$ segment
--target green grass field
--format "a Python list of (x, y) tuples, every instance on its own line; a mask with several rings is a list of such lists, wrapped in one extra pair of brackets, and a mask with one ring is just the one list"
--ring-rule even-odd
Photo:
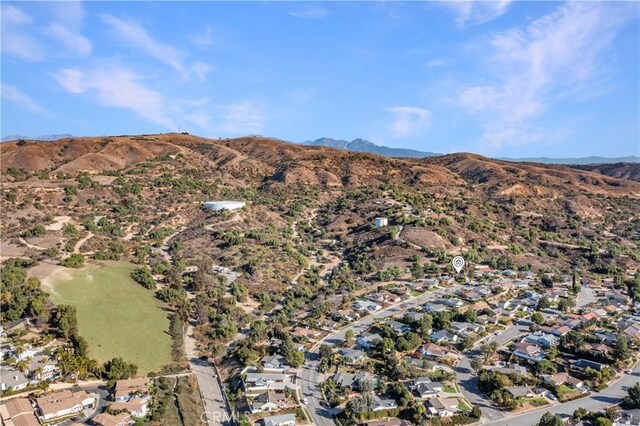
[(132, 280), (129, 275), (134, 268), (132, 264), (121, 262), (105, 262), (102, 266), (90, 265), (78, 270), (69, 270), (72, 280), (60, 279), (54, 282), (54, 290), (50, 297), (55, 304), (69, 304), (77, 307), (79, 332), (87, 341), (90, 348), (89, 356), (100, 361), (105, 361), (114, 357), (122, 357), (125, 361), (133, 362), (139, 367), (138, 373), (145, 373), (158, 370), (171, 362), (171, 338), (167, 333), (169, 321), (162, 302), (156, 299), (152, 291), (144, 288)]

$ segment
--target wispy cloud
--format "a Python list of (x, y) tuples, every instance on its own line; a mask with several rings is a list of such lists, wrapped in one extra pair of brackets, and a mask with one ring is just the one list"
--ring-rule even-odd
[(44, 59), (44, 51), (40, 45), (30, 34), (31, 29), (27, 27), (32, 23), (32, 18), (21, 9), (15, 6), (2, 3), (0, 11), (2, 31), (2, 41), (1, 45), (2, 53), (14, 56), (24, 60), (32, 61), (36, 61)]
[(289, 12), (289, 15), (299, 18), (308, 19), (319, 19), (324, 18), (329, 15), (329, 10), (324, 8), (316, 7), (308, 7), (294, 11)]
[(141, 78), (131, 71), (125, 68), (117, 66), (109, 66), (107, 67), (96, 67), (86, 71), (75, 68), (66, 68), (56, 75), (58, 82), (68, 91), (75, 94), (89, 93), (93, 94), (101, 105), (128, 110), (143, 118), (172, 130), (178, 129), (170, 114), (166, 101), (160, 93), (147, 87), (142, 83)]
[(512, 0), (478, 1), (458, 1), (454, 0), (440, 3), (454, 12), (456, 25), (461, 28), (479, 25), (494, 20), (507, 12)]
[(16, 105), (34, 114), (38, 115), (49, 116), (50, 114), (47, 110), (36, 101), (15, 86), (2, 82), (4, 83), (0, 83), (0, 93), (3, 99)]
[(415, 136), (421, 132), (430, 124), (432, 115), (431, 111), (423, 108), (408, 106), (396, 106), (385, 109), (392, 114), (392, 120), (389, 126), (389, 131), (392, 137), (397, 138), (404, 138), (412, 136)]
[(203, 33), (190, 36), (190, 40), (195, 46), (202, 47), (208, 47), (214, 45), (215, 41), (213, 36), (213, 32), (212, 27), (208, 26)]
[(244, 101), (231, 104), (222, 108), (222, 119), (219, 128), (224, 132), (234, 134), (241, 134), (258, 133), (263, 132), (265, 116), (264, 108), (261, 103), (254, 101)]
[(78, 33), (72, 31), (68, 28), (58, 23), (54, 23), (48, 27), (45, 31), (47, 35), (56, 40), (74, 54), (81, 55), (89, 55), (92, 50), (92, 44), (90, 40)]
[(172, 45), (155, 39), (151, 34), (137, 22), (129, 19), (123, 19), (110, 15), (106, 14), (101, 16), (102, 20), (112, 28), (120, 38), (130, 46), (139, 49), (149, 56), (170, 67), (186, 78), (193, 74), (197, 76), (202, 80), (212, 68), (201, 62), (197, 62), (191, 65), (187, 64), (187, 53)]
[(191, 67), (191, 71), (196, 75), (201, 82), (206, 80), (207, 76), (213, 71), (213, 67), (203, 62), (195, 61)]
[(514, 28), (494, 35), (490, 42), (489, 65), (492, 70), (489, 84), (467, 86), (458, 92), (459, 103), (471, 114), (478, 115), (485, 128), (483, 140), (487, 146), (496, 147), (509, 143), (528, 143), (543, 139), (543, 134), (531, 120), (542, 116), (552, 105), (578, 94), (588, 93), (597, 84), (603, 51), (609, 46), (624, 20), (622, 10), (618, 6), (601, 3), (572, 2), (561, 6), (553, 12), (534, 21), (522, 28)]

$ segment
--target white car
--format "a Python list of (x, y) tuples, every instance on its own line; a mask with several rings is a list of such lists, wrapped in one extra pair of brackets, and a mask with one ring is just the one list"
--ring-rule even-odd
[(303, 402), (305, 405), (308, 404), (308, 398), (305, 397), (303, 400)]
[(629, 369), (624, 372), (627, 374), (633, 374), (633, 370), (631, 369)]

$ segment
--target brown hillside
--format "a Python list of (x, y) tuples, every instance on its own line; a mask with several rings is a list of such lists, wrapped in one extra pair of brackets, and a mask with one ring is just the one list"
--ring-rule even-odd
[(354, 186), (384, 183), (398, 183), (436, 188), (448, 191), (455, 187), (464, 188), (469, 182), (478, 189), (499, 197), (539, 197), (553, 199), (581, 192), (618, 196), (640, 196), (640, 183), (564, 166), (506, 162), (466, 153), (419, 159), (393, 159), (365, 153), (358, 153), (324, 147), (303, 146), (261, 137), (247, 137), (232, 139), (208, 139), (190, 135), (174, 134), (63, 139), (55, 142), (42, 142), (30, 141), (19, 147), (16, 141), (0, 145), (3, 176), (11, 168), (29, 172), (52, 171), (101, 173), (108, 170), (126, 169), (158, 157), (182, 155), (185, 167), (214, 170), (222, 177), (242, 181), (248, 185), (266, 184), (271, 185)]

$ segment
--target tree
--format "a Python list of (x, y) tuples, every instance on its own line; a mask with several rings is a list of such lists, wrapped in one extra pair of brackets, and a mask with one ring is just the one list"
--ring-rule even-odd
[(362, 416), (364, 414), (371, 411), (373, 406), (373, 396), (369, 393), (364, 393), (366, 394), (359, 395), (349, 400), (345, 408), (345, 413), (348, 418), (353, 421), (360, 419)]
[(627, 396), (624, 397), (623, 403), (625, 407), (631, 409), (636, 408), (640, 408), (640, 382), (636, 382), (636, 384), (627, 390)]
[(72, 268), (80, 268), (84, 265), (85, 261), (85, 259), (83, 255), (79, 253), (75, 253), (73, 254), (72, 254), (68, 257), (60, 261), (60, 265), (65, 267)]
[(542, 359), (536, 364), (536, 368), (539, 374), (555, 374), (556, 370), (555, 364), (551, 361), (547, 359)]
[(538, 310), (542, 310), (547, 309), (550, 307), (550, 302), (548, 298), (546, 297), (542, 297), (538, 302), (536, 309)]
[(127, 379), (133, 377), (137, 372), (138, 368), (135, 364), (126, 362), (122, 358), (118, 357), (104, 363), (104, 368), (107, 377), (109, 381), (114, 381), (123, 379)]
[(352, 329), (350, 329), (345, 332), (345, 339), (347, 343), (351, 344), (353, 341), (355, 337), (355, 335)]
[(54, 318), (54, 322), (59, 331), (64, 338), (69, 338), (77, 334), (77, 314), (75, 306), (65, 305), (59, 305)]
[(538, 324), (542, 324), (544, 321), (544, 316), (539, 312), (534, 312), (531, 317), (531, 319), (534, 323)]
[(582, 420), (589, 412), (585, 409), (581, 407), (579, 407), (579, 408), (575, 410), (573, 414), (572, 419), (578, 421)]
[(613, 356), (616, 360), (621, 361), (625, 360), (629, 357), (630, 353), (627, 340), (623, 335), (619, 335), (616, 341), (613, 351)]
[(605, 417), (598, 417), (595, 422), (595, 425), (598, 426), (612, 426), (612, 424), (611, 420)]
[(331, 347), (327, 344), (322, 344), (319, 349), (319, 353), (321, 358), (324, 358), (331, 359), (333, 355), (333, 351)]
[(483, 366), (483, 360), (480, 358), (473, 358), (470, 363), (471, 367), (474, 371), (479, 371)]
[(563, 426), (564, 424), (562, 417), (557, 414), (553, 414), (549, 412), (546, 412), (539, 421), (538, 426)]
[(300, 351), (294, 350), (287, 352), (286, 358), (287, 362), (291, 367), (295, 368), (299, 367), (303, 364), (304, 360), (304, 353)]
[(497, 342), (493, 341), (481, 346), (481, 351), (485, 356), (485, 361), (486, 361), (494, 355), (497, 350), (498, 347)]
[(155, 280), (154, 280), (150, 270), (146, 267), (139, 267), (132, 271), (130, 277), (135, 281), (140, 284), (147, 289), (151, 289), (155, 288)]

